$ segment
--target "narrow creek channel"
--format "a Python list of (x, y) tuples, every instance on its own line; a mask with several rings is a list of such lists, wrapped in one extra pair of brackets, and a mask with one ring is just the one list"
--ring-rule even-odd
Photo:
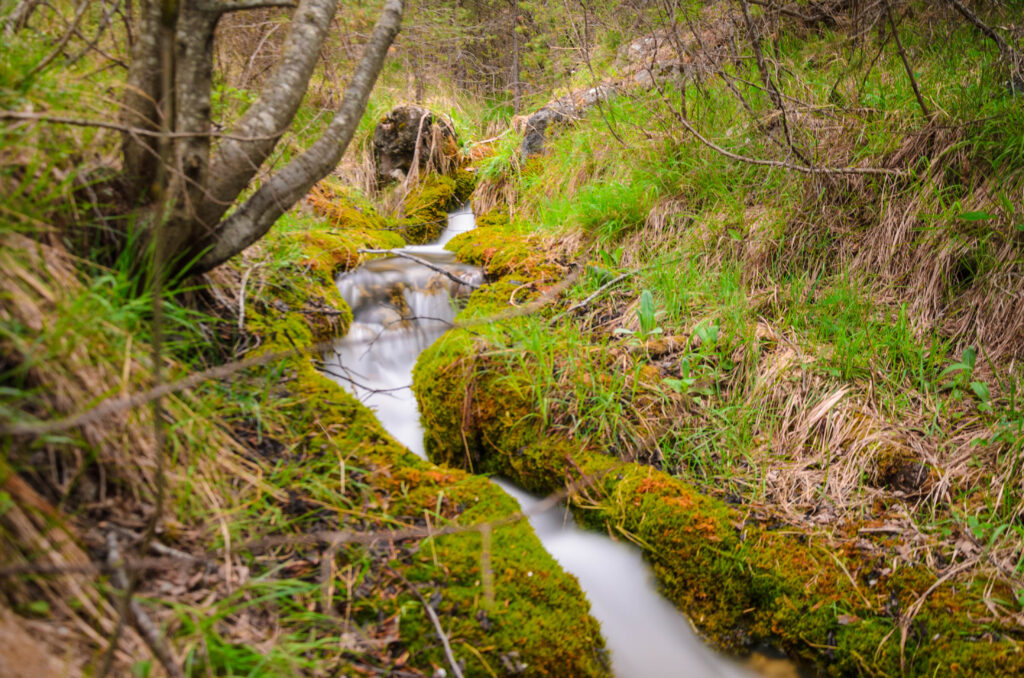
[[(419, 354), (447, 330), (456, 313), (451, 298), (465, 295), (471, 290), (412, 260), (399, 257), (373, 259), (356, 270), (338, 277), (338, 289), (352, 308), (354, 319), (348, 334), (336, 342), (334, 355), (324, 356), (329, 374), (374, 410), (382, 425), (399, 441), (420, 457), (426, 457), (416, 402), (411, 390), (412, 371)], [(775, 663), (761, 656), (761, 672), (710, 650), (692, 629), (687, 619), (658, 593), (652, 572), (635, 546), (578, 528), (565, 508), (556, 507), (529, 519), (541, 542), (565, 570), (578, 577), (611, 652), (613, 672), (620, 678), (697, 677), (739, 677), (766, 673), (762, 662)], [(452, 238), (475, 227), (474, 215), (468, 205), (448, 215), (447, 227), (438, 240), (430, 245), (408, 247), (401, 251), (443, 267), (459, 279), (478, 284), (483, 281), (479, 269), (458, 262), (443, 246)], [(491, 479), (529, 512), (541, 500), (500, 479)]]

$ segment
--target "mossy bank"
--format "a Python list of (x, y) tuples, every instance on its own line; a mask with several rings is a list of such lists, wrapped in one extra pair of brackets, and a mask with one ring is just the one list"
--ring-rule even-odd
[[(358, 588), (346, 590), (338, 581), (335, 608), (359, 628), (393, 619), (393, 635), (388, 638), (388, 651), (405, 666), (427, 670), (446, 665), (439, 637), (419, 599), (394, 573), (399, 573), (426, 598), (439, 594), (436, 610), (449, 640), (469, 675), (492, 675), (521, 668), (528, 675), (600, 676), (608, 673), (602, 638), (577, 583), (545, 552), (525, 519), (507, 523), (518, 509), (513, 500), (483, 477), (421, 461), (399, 445), (383, 430), (371, 412), (346, 391), (317, 370), (314, 360), (300, 355), (279, 366), (281, 389), (288, 394), (277, 405), (275, 418), (287, 422), (288, 436), (279, 440), (290, 450), (288, 458), (279, 460), (267, 480), (276, 485), (288, 486), (288, 477), (316, 478), (314, 492), (292, 500), (310, 502), (317, 510), (291, 519), (289, 528), (300, 532), (325, 528), (324, 520), (369, 531), (405, 526), (464, 527), (465, 531), (425, 540), (390, 540), (386, 535), (368, 547), (341, 547), (332, 568), (363, 562)], [(361, 247), (395, 246), (393, 231), (360, 231), (358, 224), (335, 222), (336, 237), (319, 228), (271, 239), (268, 248), (296, 240), (304, 244), (298, 255), (299, 266), (287, 276), (287, 304), (300, 310), (283, 312), (272, 295), (264, 297), (262, 310), (249, 314), (249, 327), (264, 339), (261, 351), (276, 351), (314, 343), (330, 336), (307, 310), (327, 305), (341, 310), (342, 325), (351, 319), (331, 277), (318, 275), (302, 280), (303, 261), (323, 262), (322, 238), (333, 237), (331, 274), (350, 267), (359, 259), (350, 243), (355, 239)], [(477, 526), (497, 522), (486, 548)], [(361, 513), (365, 512), (354, 525), (349, 517)], [(482, 582), (493, 581), (489, 591)]]
[[(815, 533), (783, 528), (752, 507), (741, 509), (705, 495), (686, 482), (650, 466), (621, 460), (617, 451), (548, 432), (542, 405), (536, 399), (538, 374), (548, 373), (546, 362), (572, 361), (571, 354), (608, 351), (608, 346), (590, 346), (583, 336), (562, 357), (530, 352), (527, 331), (516, 331), (517, 319), (480, 327), (478, 315), (508, 310), (508, 290), (545, 277), (543, 265), (501, 266), (491, 284), (474, 293), (462, 318), (469, 328), (452, 330), (421, 355), (413, 380), (425, 428), (428, 454), (435, 461), (506, 476), (534, 492), (545, 493), (579, 482), (572, 502), (578, 519), (595, 529), (624, 536), (641, 545), (665, 592), (716, 645), (741, 653), (763, 642), (783, 648), (792, 656), (834, 675), (1013, 675), (1024, 669), (1024, 656), (1018, 651), (1019, 627), (986, 621), (985, 591), (981, 582), (942, 586), (924, 569), (908, 566), (888, 568), (886, 562), (856, 549), (839, 550)], [(537, 250), (506, 224), (491, 232), (485, 227), (456, 239), (451, 247), (467, 259), (479, 259), (480, 251), (489, 251), (489, 260), (502, 261), (502, 252), (520, 256)], [(645, 378), (656, 389), (661, 380), (640, 369), (633, 397), (642, 401)]]

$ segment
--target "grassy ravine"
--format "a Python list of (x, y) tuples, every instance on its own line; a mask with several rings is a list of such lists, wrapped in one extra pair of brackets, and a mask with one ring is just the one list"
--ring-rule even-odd
[[(781, 18), (770, 40), (775, 77), (792, 104), (785, 133), (742, 33), (742, 59), (708, 53), (711, 67), (684, 83), (669, 78), (659, 90), (626, 85), (612, 102), (551, 136), (545, 156), (519, 163), (515, 133), (502, 138), (478, 162), (484, 227), (451, 243), (461, 258), (490, 266), (491, 284), (474, 293), (462, 317), (516, 317), (450, 333), (422, 356), (415, 377), (433, 459), (507, 475), (539, 493), (596, 472), (601, 480), (576, 498), (582, 521), (641, 542), (670, 597), (716, 642), (734, 650), (765, 640), (834, 674), (1011, 675), (1020, 671), (1024, 588), (1024, 413), (1023, 211), (1024, 143), (1020, 98), (1005, 84), (1009, 67), (976, 31), (941, 3), (906, 3), (900, 36), (931, 117), (924, 117), (897, 50), (879, 39), (851, 35), (854, 18), (839, 12), (836, 26)], [(786, 138), (818, 167), (879, 169), (899, 174), (821, 176), (737, 160), (699, 142), (681, 125), (680, 109), (690, 125), (729, 154), (801, 164)], [(521, 317), (516, 308), (575, 273), (580, 276), (564, 299), (551, 299), (538, 315)], [(735, 3), (692, 13), (706, 45), (738, 22), (716, 23), (714, 11), (736, 12)], [(1020, 24), (1019, 7), (987, 19)], [(608, 60), (600, 73), (615, 81), (623, 64)]]
[[(529, 675), (604, 675), (600, 634), (574, 579), (567, 576), (540, 545), (525, 520), (494, 529), (490, 560), (494, 586), (492, 602), (481, 586), (481, 535), (474, 531), (423, 541), (390, 544), (388, 558), (360, 549), (341, 549), (341, 562), (363, 562), (362, 586), (377, 578), (398, 586), (382, 569), (383, 565), (399, 571), (428, 595), (440, 592), (439, 616), (470, 675), (501, 672), (504, 661), (527, 666)], [(305, 450), (323, 450), (279, 471), (283, 480), (297, 473), (315, 480), (317, 491), (309, 500), (327, 507), (348, 506), (362, 530), (398, 525), (471, 525), (501, 520), (515, 511), (515, 503), (484, 478), (422, 462), (393, 441), (368, 410), (315, 369), (308, 359), (298, 358), (285, 365), (287, 389), (295, 404), (275, 409), (275, 416), (287, 422), (293, 439), (304, 439)], [(397, 657), (407, 650), (410, 669), (446, 665), (433, 628), (417, 599), (400, 590), (392, 601), (380, 590), (361, 604), (378, 619), (400, 618), (398, 647), (388, 648)], [(252, 321), (266, 341), (261, 350), (273, 351), (322, 340), (301, 314), (287, 314), (282, 318), (270, 308)], [(374, 521), (374, 509), (360, 516), (358, 501), (325, 479), (336, 477), (341, 463), (346, 483), (367, 483), (360, 493), (363, 505), (378, 506), (382, 516)], [(334, 307), (345, 308), (330, 275), (320, 290)], [(339, 267), (352, 259), (352, 250), (334, 250)], [(341, 223), (345, 233), (358, 232), (358, 224)], [(317, 288), (302, 286), (301, 294), (317, 295)], [(281, 261), (271, 245), (271, 258)]]

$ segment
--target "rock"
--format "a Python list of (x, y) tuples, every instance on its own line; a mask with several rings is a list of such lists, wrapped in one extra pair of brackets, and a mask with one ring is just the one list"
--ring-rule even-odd
[(723, 61), (731, 57), (731, 45), (736, 29), (729, 3), (708, 3), (693, 21), (676, 27), (662, 28), (625, 44), (618, 50), (617, 61), (626, 83), (642, 89), (648, 89), (663, 81), (681, 77), (702, 77), (717, 71)]
[(381, 184), (404, 179), (411, 170), (418, 142), (420, 168), (431, 167), (444, 174), (449, 173), (457, 163), (458, 150), (457, 139), (454, 128), (449, 121), (420, 106), (404, 105), (391, 110), (375, 128), (372, 141), (378, 180)]
[(589, 109), (601, 101), (608, 101), (615, 91), (610, 85), (598, 85), (600, 86), (573, 92), (568, 95), (553, 100), (521, 122), (524, 135), (520, 150), (521, 159), (525, 161), (530, 157), (542, 154), (544, 150), (544, 142), (551, 125), (579, 118)]

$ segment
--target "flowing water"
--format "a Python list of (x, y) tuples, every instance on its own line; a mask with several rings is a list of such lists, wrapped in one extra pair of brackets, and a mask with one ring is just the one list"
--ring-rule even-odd
[[(422, 458), (425, 454), (417, 406), (410, 388), (416, 357), (448, 328), (455, 315), (452, 298), (468, 295), (472, 288), (456, 283), (432, 269), (403, 257), (375, 259), (337, 280), (339, 291), (352, 308), (354, 319), (349, 333), (336, 342), (334, 356), (325, 356), (325, 370), (375, 411), (383, 426), (400, 442)], [(529, 518), (544, 547), (580, 582), (611, 651), (613, 670), (618, 678), (752, 676), (751, 670), (708, 649), (691, 628), (688, 620), (657, 592), (652, 573), (635, 546), (577, 528), (566, 509), (557, 507)], [(475, 285), (481, 282), (480, 270), (460, 263), (442, 246), (453, 237), (476, 226), (469, 205), (449, 215), (448, 226), (437, 243), (401, 250), (447, 270), (459, 278)], [(529, 513), (540, 500), (502, 480), (493, 480)]]

